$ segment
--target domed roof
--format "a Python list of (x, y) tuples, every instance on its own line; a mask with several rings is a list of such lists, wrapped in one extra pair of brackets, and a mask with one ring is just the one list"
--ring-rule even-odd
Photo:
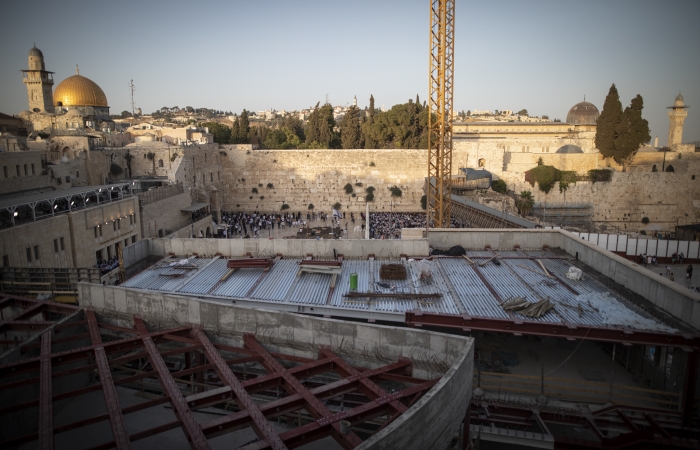
[(600, 116), (599, 111), (596, 106), (589, 102), (583, 101), (573, 106), (569, 111), (567, 115), (566, 123), (577, 125), (595, 125), (598, 117)]
[(568, 144), (559, 148), (556, 152), (557, 153), (571, 154), (574, 153), (584, 153), (582, 149), (578, 146), (570, 144)]
[(91, 80), (83, 76), (77, 74), (63, 80), (55, 89), (53, 94), (54, 106), (61, 106), (65, 107), (74, 106), (84, 106), (109, 107), (106, 96), (101, 88)]
[(33, 56), (42, 57), (43, 59), (43, 54), (39, 49), (34, 46), (29, 51), (28, 56)]

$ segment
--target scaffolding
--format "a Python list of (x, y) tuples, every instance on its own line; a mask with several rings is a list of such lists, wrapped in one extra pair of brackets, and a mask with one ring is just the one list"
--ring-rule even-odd
[(590, 225), (592, 217), (592, 205), (587, 203), (544, 203), (536, 203), (531, 213), (544, 222), (564, 226), (569, 226), (586, 227)]

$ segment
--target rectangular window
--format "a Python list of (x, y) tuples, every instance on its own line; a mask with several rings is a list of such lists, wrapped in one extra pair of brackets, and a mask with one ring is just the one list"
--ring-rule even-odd
[(70, 176), (66, 176), (65, 178), (65, 182), (68, 183), (70, 183)]
[(113, 220), (113, 229), (116, 233), (117, 229), (117, 224), (115, 220)]
[(100, 226), (102, 225), (98, 226), (99, 230), (99, 236), (102, 237), (102, 226)]
[(9, 267), (9, 255), (3, 255), (3, 267)]
[(7, 166), (3, 166), (4, 178), (8, 179), (8, 168)]
[(111, 246), (107, 246), (109, 247), (106, 247), (107, 251), (107, 258), (108, 260), (112, 258), (112, 255)]
[(134, 236), (136, 235), (132, 236), (131, 241), (133, 245), (136, 241), (136, 236)]
[(220, 181), (220, 171), (217, 171), (217, 180)]
[(210, 173), (210, 182), (213, 182), (213, 173)]
[(64, 243), (64, 238), (62, 237), (60, 237), (60, 248), (62, 251), (65, 250)]
[(120, 229), (121, 229), (121, 219), (117, 219), (117, 228)]
[(33, 262), (32, 261), (31, 246), (26, 249), (27, 262), (29, 263)]
[(135, 214), (131, 214), (133, 215), (134, 223), (135, 225), (137, 222), (137, 216)]
[(133, 216), (131, 215), (129, 215), (129, 221), (130, 225), (133, 225)]
[(97, 238), (98, 236), (98, 228), (96, 225), (94, 228), (94, 237)]
[(57, 185), (61, 185), (62, 184), (62, 180), (60, 177), (56, 179)]
[(31, 169), (32, 175), (35, 175), (35, 165), (33, 164), (31, 164)]
[(20, 165), (16, 165), (16, 172), (18, 177), (21, 176), (20, 169)]
[(129, 244), (129, 239), (127, 239), (129, 238), (125, 239), (124, 243), (124, 247), (127, 247)]
[(76, 178), (80, 178), (79, 177), (80, 172), (78, 171), (76, 171)]
[(36, 245), (34, 247), (34, 256), (35, 260), (39, 260), (39, 247), (40, 246)]
[(54, 249), (55, 253), (58, 253), (59, 249), (58, 251), (58, 239), (54, 239)]
[(26, 177), (28, 174), (28, 169), (27, 164), (24, 164), (24, 173)]

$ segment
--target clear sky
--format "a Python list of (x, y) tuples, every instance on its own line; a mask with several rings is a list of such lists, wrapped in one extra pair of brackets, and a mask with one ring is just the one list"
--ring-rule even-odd
[[(134, 79), (136, 106), (147, 112), (166, 106), (192, 106), (225, 110), (302, 109), (328, 97), (332, 104), (351, 104), (354, 94), (363, 108), (373, 93), (377, 106), (403, 103), (419, 94), (422, 101), (427, 98), (429, 0), (277, 1), (151, 1), (3, 0), (3, 25), (0, 29), (0, 112), (16, 114), (27, 108), (27, 96), (19, 70), (27, 68), (27, 53), (35, 41), (44, 54), (48, 70), (55, 72), (56, 83), (75, 73), (75, 63), (80, 65), (80, 73), (98, 83), (106, 93), (112, 113), (130, 110), (129, 80)], [(691, 110), (685, 123), (684, 142), (700, 140), (700, 0), (595, 0), (579, 1), (511, 0), (476, 1), (456, 0), (455, 103), (456, 110), (526, 109), (532, 114), (565, 120), (568, 109), (585, 97), (600, 109), (611, 84), (616, 83), (624, 106), (638, 93), (645, 99), (644, 117), (650, 122), (652, 138), (658, 134), (661, 146), (667, 142), (668, 126), (667, 110), (680, 90)]]

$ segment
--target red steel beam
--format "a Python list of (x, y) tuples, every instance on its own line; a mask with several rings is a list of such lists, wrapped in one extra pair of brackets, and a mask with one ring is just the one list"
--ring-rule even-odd
[[(103, 347), (107, 353), (119, 351), (124, 351), (143, 346), (142, 337), (133, 337), (109, 342), (99, 346), (92, 345), (63, 352), (55, 353), (51, 354), (52, 364), (63, 364), (92, 358), (94, 349), (98, 347)], [(34, 357), (0, 366), (0, 378), (11, 375), (16, 375), (25, 371), (38, 370), (42, 357)], [(146, 336), (156, 339), (166, 334), (175, 334), (190, 331), (192, 327), (188, 326), (169, 330), (150, 333)]]
[[(346, 378), (359, 376), (361, 373), (349, 364), (341, 359), (333, 352), (327, 348), (322, 348), (318, 351), (329, 358), (337, 358), (337, 366), (336, 371), (340, 373), (340, 375)], [(364, 387), (363, 392), (370, 400), (387, 396), (387, 392), (371, 380), (367, 378), (360, 378), (359, 383)], [(392, 408), (397, 412), (404, 414), (408, 408), (408, 407), (397, 400), (389, 403)]]
[(186, 402), (165, 364), (142, 319), (139, 315), (134, 315), (134, 322), (142, 340), (152, 366), (158, 374), (159, 379), (163, 388), (169, 397), (176, 415), (182, 424), (182, 428), (191, 446), (196, 449), (208, 449), (210, 448), (200, 426), (195, 419)]
[(18, 320), (7, 320), (0, 322), (0, 331), (26, 331), (39, 330), (50, 326), (55, 323), (51, 321), (40, 321)]
[(412, 327), (431, 326), (461, 329), (465, 331), (477, 330), (513, 334), (525, 334), (542, 336), (581, 339), (608, 342), (675, 347), (683, 347), (696, 349), (700, 348), (700, 336), (695, 335), (662, 333), (616, 328), (595, 327), (584, 325), (578, 325), (489, 318), (469, 316), (448, 315), (415, 311), (406, 311), (405, 316), (405, 323)]
[[(295, 377), (291, 374), (265, 349), (257, 341), (253, 335), (247, 334), (244, 337), (244, 344), (264, 358), (262, 364), (268, 371), (281, 373), (286, 384), (292, 393), (301, 395), (308, 404), (307, 411), (318, 419), (329, 418), (333, 413)], [(340, 433), (340, 425), (334, 422), (332, 425), (333, 429), (332, 434), (335, 440), (343, 447), (347, 449), (351, 449), (356, 447), (363, 442), (353, 431), (346, 434)]]
[[(362, 423), (385, 414), (390, 408), (388, 403), (423, 392), (432, 388), (440, 379), (435, 379), (416, 385), (395, 393), (374, 400), (347, 411), (333, 414), (292, 430), (281, 434), (280, 436), (288, 447), (292, 448), (303, 445), (332, 433), (339, 421), (346, 420), (354, 424)], [(247, 446), (245, 450), (261, 450), (269, 448), (265, 443), (259, 442)]]
[(41, 339), (40, 387), (39, 402), (39, 424), (38, 431), (39, 443), (39, 448), (43, 450), (49, 450), (54, 448), (52, 384), (52, 367), (50, 355), (51, 355), (51, 332), (50, 330), (42, 334)]
[(194, 336), (204, 347), (204, 351), (208, 359), (215, 365), (215, 369), (221, 380), (228, 384), (236, 398), (236, 402), (240, 409), (245, 409), (249, 414), (252, 420), (252, 427), (259, 438), (266, 441), (272, 449), (279, 450), (285, 450), (286, 447), (253, 400), (226, 363), (223, 358), (214, 347), (207, 336), (201, 329), (196, 328), (192, 331)]
[[(95, 349), (95, 360), (102, 385), (102, 389), (106, 407), (108, 413), (115, 446), (118, 450), (123, 450), (131, 448), (129, 437), (123, 416), (121, 410), (118, 397), (112, 376), (109, 362), (103, 347), (99, 347)], [(93, 345), (98, 345), (102, 344), (102, 340), (94, 310), (85, 310), (90, 335)]]
[(45, 305), (40, 303), (34, 303), (34, 304), (25, 309), (7, 320), (12, 321), (17, 321), (26, 320), (31, 318), (35, 316), (41, 312)]

